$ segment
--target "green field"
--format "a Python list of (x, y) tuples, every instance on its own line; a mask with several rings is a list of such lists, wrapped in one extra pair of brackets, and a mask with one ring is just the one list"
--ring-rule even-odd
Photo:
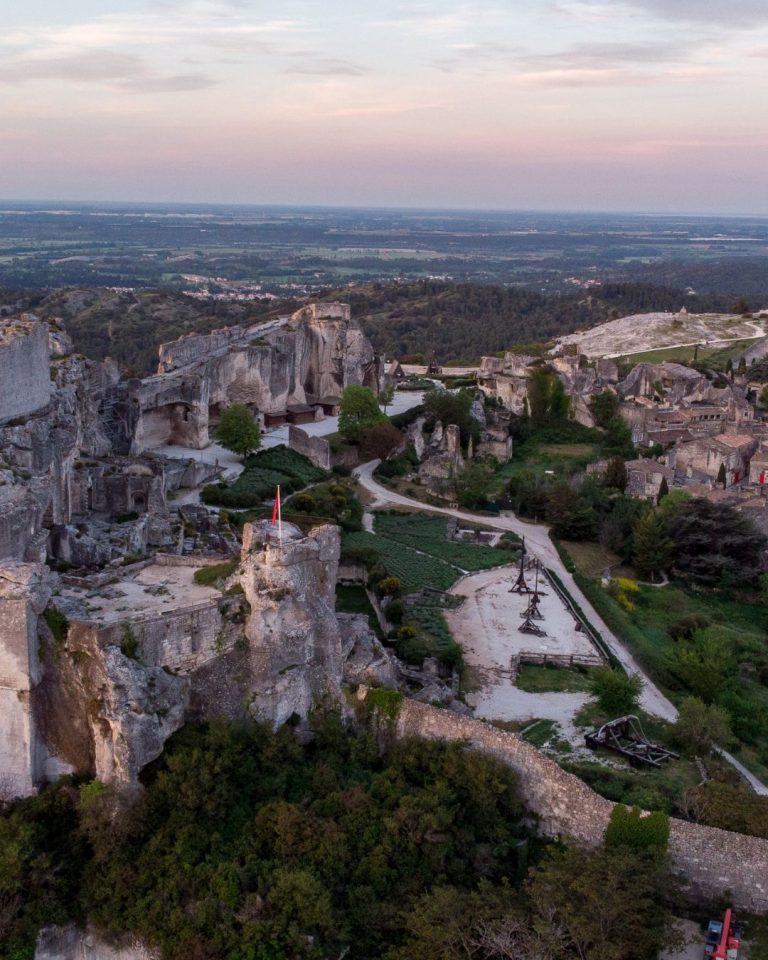
[(728, 360), (733, 360), (749, 346), (756, 342), (754, 338), (745, 338), (726, 344), (700, 345), (697, 350), (695, 345), (670, 347), (647, 351), (638, 352), (617, 358), (618, 363), (632, 365), (639, 363), (679, 362), (686, 365), (691, 363), (696, 355), (699, 362), (706, 363), (716, 369), (724, 370)]
[(520, 689), (530, 693), (553, 692), (581, 692), (589, 690), (592, 671), (583, 669), (571, 669), (547, 665), (523, 664), (520, 669), (515, 684)]

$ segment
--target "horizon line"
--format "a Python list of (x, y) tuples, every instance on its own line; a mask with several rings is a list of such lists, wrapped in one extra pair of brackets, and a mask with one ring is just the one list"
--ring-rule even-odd
[(261, 203), (254, 201), (162, 200), (144, 201), (140, 200), (74, 199), (54, 198), (50, 199), (0, 198), (0, 205), (54, 206), (59, 205), (70, 207), (107, 206), (150, 208), (197, 207), (219, 208), (226, 207), (269, 210), (328, 211), (334, 210), (458, 214), (518, 214), (588, 216), (684, 217), (696, 218), (768, 220), (768, 213), (750, 213), (672, 210), (602, 209), (546, 208), (465, 206), (426, 206), (342, 203), (334, 204), (303, 203)]

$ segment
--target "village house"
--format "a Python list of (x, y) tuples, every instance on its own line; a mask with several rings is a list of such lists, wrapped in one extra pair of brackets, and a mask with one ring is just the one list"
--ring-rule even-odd
[(703, 437), (678, 444), (673, 452), (676, 476), (681, 479), (685, 478), (697, 480), (709, 479), (715, 482), (723, 482), (723, 473), (725, 486), (731, 486), (741, 482), (750, 475), (750, 461), (758, 446), (758, 439), (746, 434), (721, 434), (711, 437)]

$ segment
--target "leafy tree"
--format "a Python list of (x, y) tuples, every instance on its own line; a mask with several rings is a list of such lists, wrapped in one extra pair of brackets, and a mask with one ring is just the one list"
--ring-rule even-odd
[(760, 574), (766, 539), (753, 525), (749, 519), (730, 506), (701, 499), (694, 499), (671, 505), (673, 492), (663, 502), (659, 509), (664, 511), (672, 506), (667, 524), (668, 534), (673, 544), (673, 571), (685, 579), (710, 586), (718, 586), (725, 572), (741, 584), (753, 583)]
[(339, 432), (345, 439), (351, 442), (359, 441), (363, 432), (378, 424), (387, 422), (386, 416), (381, 412), (376, 397), (371, 389), (367, 387), (355, 384), (347, 386), (344, 390), (341, 401), (338, 426)]
[(240, 404), (233, 404), (222, 410), (220, 422), (216, 430), (216, 438), (220, 445), (244, 458), (259, 448), (261, 440), (258, 422), (247, 406)]
[(594, 538), (597, 528), (597, 515), (591, 505), (565, 482), (554, 484), (549, 495), (547, 506), (547, 517), (552, 525), (552, 531), (559, 539), (588, 540)]
[(617, 456), (627, 459), (634, 455), (634, 451), (631, 428), (623, 418), (618, 415), (609, 420), (606, 426), (602, 447), (604, 455)]
[(533, 372), (528, 385), (527, 394), (531, 421), (535, 424), (541, 424), (550, 419), (561, 420), (567, 419), (570, 409), (570, 398), (566, 395), (562, 382), (556, 374), (541, 366)]
[(662, 480), (659, 488), (659, 492), (657, 498), (657, 505), (661, 504), (661, 501), (670, 494), (669, 488), (666, 477), (662, 477)]
[(648, 510), (637, 519), (633, 529), (633, 557), (634, 563), (641, 575), (653, 578), (669, 567), (672, 555), (672, 543), (666, 533), (666, 527), (663, 517), (655, 510)]
[(392, 403), (394, 396), (394, 391), (395, 389), (393, 384), (388, 384), (380, 390), (378, 399), (380, 405), (386, 414), (387, 407)]
[(715, 705), (709, 705), (697, 697), (687, 697), (680, 706), (678, 718), (671, 730), (671, 738), (684, 749), (698, 755), (705, 755), (711, 752), (714, 745), (727, 746), (731, 739), (729, 716), (726, 711)]
[(532, 873), (528, 893), (540, 919), (535, 926), (561, 930), (566, 950), (558, 951), (557, 956), (587, 958), (591, 960), (646, 960), (657, 955), (661, 948), (668, 944), (672, 918), (664, 899), (675, 889), (665, 859), (656, 853), (640, 853), (625, 846), (606, 849), (589, 849), (576, 846), (549, 855)]
[(474, 508), (482, 505), (495, 498), (500, 493), (501, 483), (494, 468), (490, 463), (480, 460), (469, 460), (459, 473), (456, 479), (456, 487), (461, 503), (467, 507)]
[(400, 445), (403, 441), (403, 434), (395, 426), (388, 422), (379, 422), (361, 431), (360, 436), (360, 449), (361, 455), (365, 460), (376, 459), (384, 460), (392, 454)]
[(637, 853), (644, 851), (666, 851), (669, 838), (669, 817), (664, 813), (658, 811), (642, 817), (639, 807), (630, 807), (618, 803), (613, 810), (606, 830), (604, 842), (607, 848), (624, 847)]
[(666, 663), (669, 670), (688, 690), (707, 704), (711, 704), (716, 698), (720, 690), (735, 674), (736, 667), (733, 654), (734, 635), (724, 628), (716, 627), (709, 627), (695, 633), (689, 642), (679, 644), (668, 653)]
[(593, 396), (589, 404), (590, 410), (597, 426), (605, 429), (611, 420), (618, 416), (619, 406), (619, 399), (617, 395), (610, 391), (604, 391)]
[(642, 678), (636, 674), (626, 674), (622, 670), (606, 666), (596, 671), (590, 683), (590, 691), (603, 713), (613, 718), (632, 713), (637, 709), (643, 685)]

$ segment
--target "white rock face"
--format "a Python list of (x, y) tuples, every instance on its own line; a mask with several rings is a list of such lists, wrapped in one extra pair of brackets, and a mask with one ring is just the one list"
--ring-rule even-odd
[(293, 525), (283, 523), (283, 542), (281, 547), (270, 524), (263, 522), (244, 527), (241, 582), (250, 607), (245, 626), (252, 713), (270, 720), (278, 726), (295, 713), (304, 718), (320, 697), (341, 701), (342, 653), (341, 637), (335, 611), (335, 590), (340, 550), (339, 528), (328, 524), (315, 528), (305, 536)]
[(39, 932), (35, 954), (35, 960), (159, 960), (159, 954), (150, 950), (139, 941), (131, 938), (119, 944), (108, 943), (93, 929), (80, 930), (72, 925), (64, 927), (45, 927)]
[(44, 763), (44, 754), (39, 741), (32, 709), (32, 695), (41, 678), (40, 664), (38, 656), (37, 622), (50, 597), (51, 591), (49, 570), (43, 565), (9, 562), (0, 566), (0, 776), (4, 793), (10, 797), (27, 795), (33, 792)]

